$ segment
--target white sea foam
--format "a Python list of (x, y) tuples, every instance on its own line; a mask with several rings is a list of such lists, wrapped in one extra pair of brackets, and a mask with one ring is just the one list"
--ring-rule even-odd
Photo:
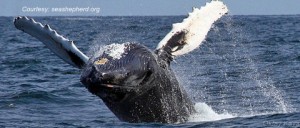
[(216, 112), (211, 108), (213, 107), (211, 107), (205, 103), (202, 103), (200, 102), (195, 104), (196, 113), (190, 116), (189, 118), (189, 122), (198, 122), (211, 121), (215, 121), (225, 119), (232, 118), (237, 117), (233, 115), (228, 113), (222, 113), (220, 114)]
[(125, 52), (126, 44), (128, 43), (118, 44), (114, 43), (106, 46), (104, 46), (104, 52), (110, 56), (114, 59), (118, 59), (122, 58), (122, 56)]

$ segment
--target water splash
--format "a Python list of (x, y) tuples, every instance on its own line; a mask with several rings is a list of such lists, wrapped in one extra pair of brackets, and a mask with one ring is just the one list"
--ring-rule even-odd
[(108, 45), (104, 47), (104, 49), (105, 53), (112, 57), (114, 59), (118, 59), (122, 58), (123, 53), (124, 54), (126, 46), (126, 44), (127, 44), (129, 43), (118, 44), (115, 43)]
[(224, 119), (233, 118), (237, 116), (231, 115), (233, 114), (225, 113), (219, 114), (215, 112), (212, 108), (213, 107), (211, 107), (205, 103), (202, 103), (200, 102), (195, 104), (196, 113), (190, 116), (189, 118), (189, 122), (196, 122), (211, 121), (215, 121)]
[[(229, 92), (234, 90), (243, 92), (238, 96), (242, 96), (242, 104), (247, 106), (240, 106), (243, 110), (236, 113), (241, 116), (248, 115), (257, 115), (275, 113), (287, 113), (293, 111), (290, 103), (284, 98), (285, 94), (284, 91), (276, 87), (273, 82), (272, 78), (262, 71), (261, 72), (261, 67), (258, 66), (259, 62), (254, 61), (253, 54), (250, 49), (254, 45), (245, 43), (252, 38), (252, 33), (246, 33), (241, 26), (237, 25), (232, 17), (229, 16), (223, 19), (223, 29), (216, 26), (213, 28), (215, 32), (221, 32), (222, 29), (227, 31), (226, 35), (223, 33), (216, 34), (221, 38), (220, 42), (225, 39), (231, 40), (231, 44), (223, 44), (231, 47), (232, 51), (229, 50), (225, 53), (220, 54), (216, 49), (210, 49), (212, 54), (215, 54), (221, 57), (223, 61), (218, 61), (217, 63), (221, 68), (220, 72), (225, 81), (220, 84), (221, 88), (220, 94), (222, 104), (226, 106), (228, 99), (225, 98), (231, 95)], [(240, 76), (241, 82), (237, 89), (228, 86), (228, 85), (232, 79), (229, 74), (233, 74), (230, 72), (236, 72), (239, 70), (243, 70)], [(241, 69), (235, 69), (232, 71), (233, 67), (238, 67)], [(225, 38), (222, 36), (226, 36)]]
[(91, 47), (89, 51), (89, 55), (90, 55), (92, 59), (90, 60), (93, 60), (98, 57), (104, 53), (108, 54), (108, 55), (114, 59), (118, 59), (122, 58), (123, 54), (127, 54), (125, 52), (126, 47), (127, 47), (126, 45), (130, 43), (128, 42), (120, 44), (117, 43), (113, 43), (108, 45), (102, 45), (96, 44), (95, 46)]
[[(191, 116), (190, 122), (212, 121), (238, 117), (247, 117), (263, 115), (294, 112), (293, 106), (289, 101), (285, 91), (280, 88), (274, 81), (275, 79), (268, 73), (271, 68), (267, 65), (256, 58), (259, 54), (254, 40), (253, 33), (248, 33), (252, 31), (245, 30), (244, 24), (239, 22), (239, 20), (232, 16), (226, 16), (214, 25), (210, 33), (209, 33), (207, 41), (205, 41), (196, 54), (190, 54), (185, 56), (180, 59), (177, 59), (176, 74), (180, 74), (180, 83), (184, 83), (185, 87), (191, 96), (197, 103), (195, 107), (197, 109), (197, 113)], [(189, 69), (192, 67), (197, 67), (197, 69)], [(197, 81), (197, 83), (190, 82), (192, 81)], [(189, 65), (185, 66), (187, 62)]]
[[(255, 88), (254, 92), (247, 91), (249, 84), (246, 84), (246, 86), (243, 86), (242, 91), (248, 93), (259, 93), (260, 97), (254, 97), (258, 95), (257, 94), (250, 97), (251, 98), (250, 102), (257, 100), (260, 100), (260, 102), (264, 102), (270, 104), (268, 105), (257, 106), (254, 109), (253, 103), (249, 103), (249, 106), (251, 114), (254, 115), (265, 113), (267, 114), (272, 113), (285, 113), (292, 112), (292, 105), (288, 101), (288, 100), (284, 98), (285, 94), (284, 91), (276, 87), (271, 77), (266, 75), (264, 75), (263, 71), (259, 71), (261, 67), (257, 66), (259, 62), (255, 62), (252, 54), (249, 47), (253, 47), (253, 45), (249, 45), (245, 44), (245, 39), (249, 39), (254, 38), (252, 33), (247, 33), (240, 27), (238, 27), (232, 23), (234, 23), (232, 17), (228, 17), (227, 21), (225, 22), (225, 26), (228, 30), (229, 37), (231, 37), (233, 42), (232, 46), (234, 47), (233, 56), (234, 56), (233, 61), (238, 64), (241, 64), (242, 59), (244, 61), (242, 65), (246, 66), (247, 70), (252, 73), (245, 73), (245, 76), (253, 83), (249, 85)], [(243, 102), (249, 102), (245, 98)], [(267, 107), (273, 107), (271, 106), (276, 106), (270, 110), (271, 109)], [(257, 110), (261, 108), (263, 110)]]

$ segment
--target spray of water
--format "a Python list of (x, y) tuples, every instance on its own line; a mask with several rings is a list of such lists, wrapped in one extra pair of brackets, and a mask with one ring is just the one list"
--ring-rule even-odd
[[(222, 24), (221, 28), (217, 26), (213, 26), (214, 37), (215, 36), (221, 37), (220, 38), (219, 42), (224, 43), (222, 40), (225, 35), (230, 41), (225, 42), (227, 43), (229, 42), (232, 44), (221, 44), (224, 45), (230, 46), (233, 50), (223, 54), (218, 53), (218, 49), (211, 48), (207, 43), (210, 53), (220, 57), (216, 64), (220, 68), (219, 72), (221, 81), (219, 85), (217, 85), (219, 89), (219, 106), (211, 106), (202, 101), (209, 99), (209, 98), (199, 100), (197, 102), (195, 106), (197, 113), (191, 116), (189, 121), (194, 122), (208, 121), (212, 121), (230, 118), (239, 117), (247, 117), (251, 116), (271, 114), (282, 113), (286, 113), (293, 112), (292, 106), (287, 99), (284, 98), (285, 94), (284, 91), (276, 87), (271, 77), (265, 75), (260, 72), (259, 68), (256, 63), (251, 57), (250, 53), (249, 46), (243, 44), (245, 40), (251, 38), (251, 33), (247, 33), (240, 27), (234, 24), (234, 20), (231, 15), (222, 19)], [(232, 79), (229, 72), (233, 70), (232, 66), (233, 67), (238, 67), (240, 68), (235, 70), (242, 70), (241, 75), (241, 81), (239, 85), (234, 86), (230, 86)], [(189, 90), (193, 95), (190, 97), (199, 97), (198, 95), (202, 95), (200, 97), (211, 97), (206, 93), (202, 91), (207, 89), (204, 88), (200, 90), (191, 90), (190, 85), (188, 85)], [(233, 106), (230, 103), (234, 99), (230, 99), (232, 96), (231, 92), (235, 91), (236, 97), (241, 97), (241, 103), (237, 106)], [(228, 35), (216, 34), (225, 29), (227, 34)], [(210, 81), (204, 79), (199, 83), (205, 84)], [(184, 81), (188, 81), (187, 78), (180, 78)], [(179, 75), (181, 73), (185, 74), (184, 71), (179, 71)], [(193, 86), (200, 86), (193, 83), (188, 84), (195, 84)], [(194, 57), (192, 54), (188, 57)], [(212, 109), (214, 108), (218, 108), (217, 110)], [(232, 106), (233, 109), (229, 107)]]
[[(289, 102), (289, 101), (283, 98), (285, 94), (283, 90), (281, 90), (275, 86), (273, 81), (271, 77), (269, 76), (264, 76), (259, 70), (259, 68), (252, 58), (251, 59), (249, 48), (242, 43), (242, 38), (251, 38), (251, 34), (255, 34), (253, 33), (247, 33), (243, 31), (240, 27), (234, 27), (233, 22), (233, 18), (232, 20), (229, 16), (227, 23), (226, 21), (226, 26), (229, 31), (230, 36), (233, 37), (233, 42), (235, 47), (239, 46), (239, 51), (235, 50), (234, 53), (235, 58), (234, 59), (237, 63), (240, 59), (236, 56), (241, 55), (242, 55), (242, 57), (246, 59), (245, 63), (250, 70), (252, 71), (251, 75), (247, 76), (252, 82), (253, 80), (253, 86), (257, 88), (255, 93), (259, 93), (262, 97), (263, 101), (275, 106), (274, 108), (270, 110), (265, 110), (271, 108), (262, 108), (265, 106), (260, 106), (263, 107), (259, 109), (263, 109), (266, 111), (262, 111), (258, 112), (254, 110), (257, 108), (250, 108), (252, 109), (251, 113), (254, 115), (258, 114), (260, 115), (263, 113), (286, 113), (291, 112), (293, 111), (292, 106)], [(253, 101), (254, 100), (258, 100), (257, 97), (251, 97)], [(243, 51), (245, 54), (239, 54)], [(243, 89), (244, 92), (246, 92), (246, 89)], [(250, 107), (254, 107), (252, 106), (250, 105)]]
[(213, 110), (211, 106), (210, 106), (205, 103), (204, 103), (199, 102), (195, 104), (196, 113), (194, 113), (194, 114), (190, 116), (189, 121), (190, 122), (196, 122), (211, 121), (215, 121), (225, 119), (237, 117), (235, 115), (228, 113), (220, 113), (222, 114), (217, 113)]

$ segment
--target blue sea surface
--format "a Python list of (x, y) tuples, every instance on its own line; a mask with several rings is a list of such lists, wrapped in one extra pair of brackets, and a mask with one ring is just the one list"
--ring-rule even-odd
[[(102, 100), (88, 92), (80, 82), (81, 71), (65, 63), (36, 39), (15, 28), (13, 24), (13, 17), (0, 17), (0, 49), (1, 53), (0, 60), (0, 127), (300, 127), (300, 15), (266, 16), (227, 16), (222, 18), (213, 25), (206, 39), (200, 47), (188, 54), (176, 58), (172, 63), (172, 67), (182, 85), (196, 104), (197, 113), (192, 114), (188, 122), (180, 124), (138, 123), (129, 123), (120, 121), (105, 105)], [(145, 45), (151, 49), (155, 49), (160, 40), (171, 30), (173, 23), (180, 22), (186, 17), (180, 16), (156, 16), (120, 17), (34, 17), (35, 20), (44, 24), (48, 24), (60, 34), (74, 41), (78, 48), (88, 55), (92, 55), (96, 48), (114, 43), (136, 42)]]

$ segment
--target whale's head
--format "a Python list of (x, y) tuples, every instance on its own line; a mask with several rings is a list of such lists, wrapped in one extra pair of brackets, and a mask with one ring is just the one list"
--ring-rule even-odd
[(155, 67), (158, 66), (155, 54), (145, 47), (139, 44), (129, 43), (123, 44), (115, 44), (107, 46), (102, 54), (98, 56), (91, 59), (89, 63), (83, 71), (81, 78), (81, 82), (85, 85), (90, 92), (98, 96), (106, 102), (121, 102), (128, 97), (128, 95), (139, 93), (142, 89), (143, 90), (151, 88), (144, 85), (149, 85), (148, 83), (154, 80), (153, 75), (155, 71)]

